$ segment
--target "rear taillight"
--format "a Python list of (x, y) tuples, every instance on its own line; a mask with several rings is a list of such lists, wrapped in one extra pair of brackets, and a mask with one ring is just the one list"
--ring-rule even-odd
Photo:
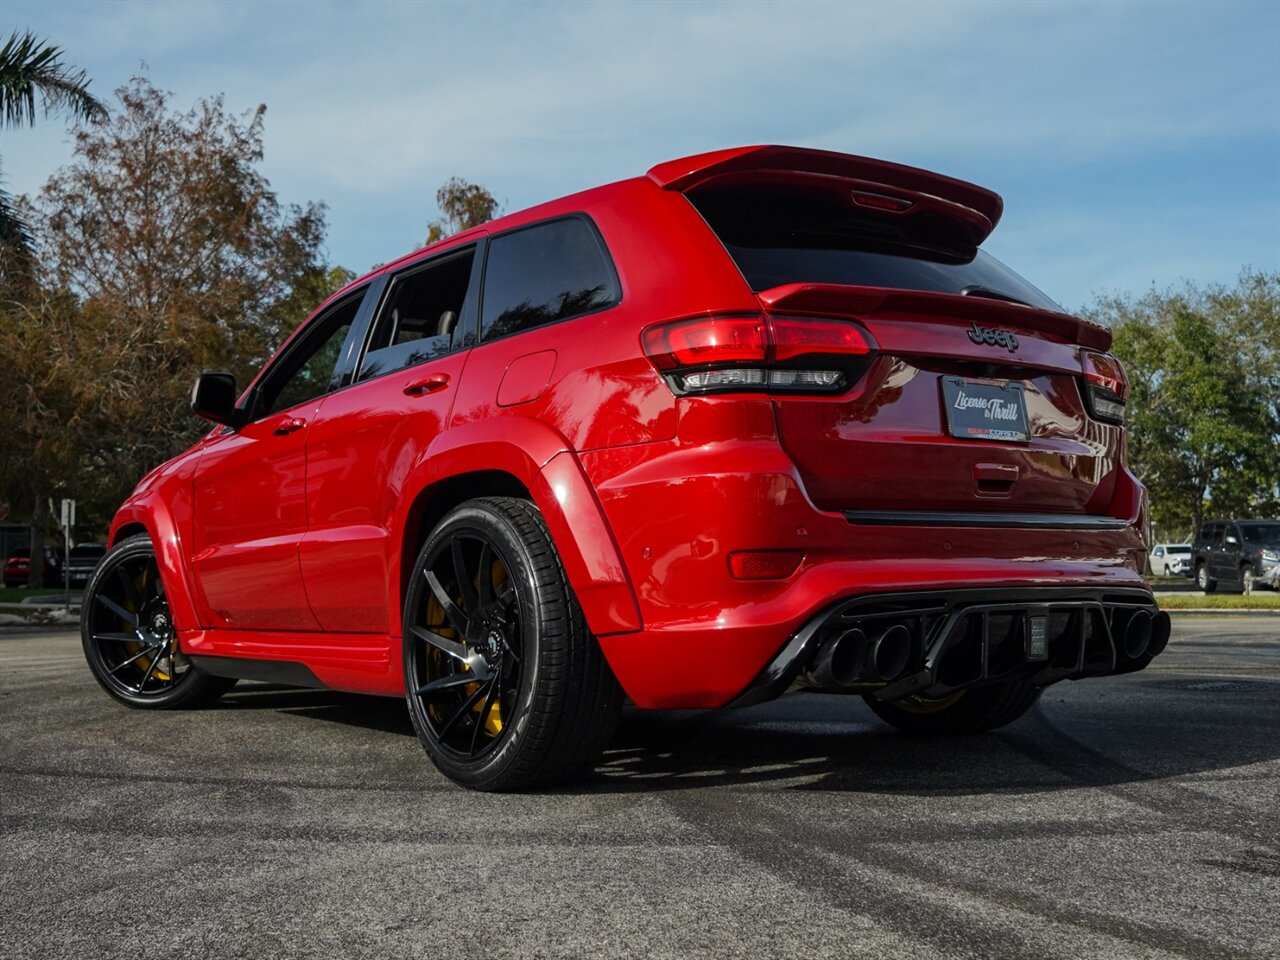
[(646, 354), (678, 395), (744, 391), (802, 393), (840, 393), (857, 381), (865, 370), (874, 345), (867, 333), (850, 321), (754, 315), (750, 316), (693, 318), (655, 325), (643, 331), (642, 342)]
[(1128, 380), (1122, 365), (1115, 356), (1082, 350), (1081, 357), (1086, 390), (1085, 395), (1090, 412), (1096, 419), (1116, 423), (1123, 423), (1128, 392)]

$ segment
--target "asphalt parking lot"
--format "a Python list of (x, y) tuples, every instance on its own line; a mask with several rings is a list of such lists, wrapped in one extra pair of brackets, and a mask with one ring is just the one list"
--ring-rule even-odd
[(735, 713), (627, 714), (613, 748), (593, 778), (554, 792), (513, 796), (476, 795), (454, 788), (428, 765), (399, 701), (245, 684), (212, 710), (145, 715), (116, 706), (93, 684), (72, 633), (0, 632), (0, 950), (9, 958), (98, 957), (807, 957), (1280, 957), (1280, 617), (1179, 617), (1168, 652), (1143, 674), (1054, 686), (1031, 714), (996, 735), (928, 743), (892, 734), (857, 700), (804, 694)]

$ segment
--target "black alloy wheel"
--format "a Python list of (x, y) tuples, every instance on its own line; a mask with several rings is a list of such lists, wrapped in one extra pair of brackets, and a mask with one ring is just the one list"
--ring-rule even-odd
[(428, 588), (426, 622), (409, 625), (412, 638), (423, 645), (417, 650), (414, 695), (422, 701), (425, 723), (435, 744), (452, 755), (469, 760), (495, 747), (504, 729), (503, 717), (512, 716), (520, 690), (523, 616), (520, 601), (505, 564), (489, 540), (474, 531), (461, 530), (442, 542), (421, 571)]
[(572, 594), (540, 514), (530, 502), (509, 498), (469, 500), (446, 516), (430, 535), (413, 569), (404, 612), (404, 648), (407, 704), (426, 752), (445, 775), (461, 785), (484, 790), (508, 790), (564, 778), (593, 762), (611, 735), (623, 698)]
[(210, 702), (234, 685), (235, 681), (209, 676), (194, 666), (181, 652), (158, 563), (149, 538), (141, 534), (121, 541), (100, 563), (85, 590), (81, 610), (82, 645), (89, 666), (96, 680), (111, 697), (132, 707), (149, 708), (190, 707)]

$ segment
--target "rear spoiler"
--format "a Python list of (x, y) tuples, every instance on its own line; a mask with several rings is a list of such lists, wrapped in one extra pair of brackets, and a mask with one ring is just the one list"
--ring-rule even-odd
[[(998, 194), (970, 183), (916, 168), (874, 159), (826, 151), (772, 145), (728, 149), (693, 156), (659, 164), (648, 171), (648, 178), (664, 189), (686, 192), (720, 179), (749, 177), (753, 174), (765, 179), (787, 174), (838, 178), (849, 181), (852, 189), (866, 197), (870, 207), (878, 198), (888, 201), (899, 198), (937, 209), (951, 208), (951, 215), (968, 222), (975, 247), (993, 230), (1002, 215), (1003, 203)], [(892, 212), (892, 206), (880, 208)]]
[(1071, 315), (998, 300), (945, 293), (847, 285), (793, 283), (761, 291), (757, 296), (766, 310), (775, 312), (891, 319), (908, 319), (913, 316), (943, 316), (987, 324), (996, 323), (1038, 331), (1090, 349), (1104, 351), (1111, 346), (1112, 334), (1108, 328)]

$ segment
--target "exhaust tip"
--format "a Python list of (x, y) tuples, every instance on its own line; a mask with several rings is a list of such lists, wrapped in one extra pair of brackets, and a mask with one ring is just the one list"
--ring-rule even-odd
[(1144, 610), (1137, 610), (1132, 613), (1124, 626), (1122, 642), (1123, 653), (1127, 660), (1136, 660), (1143, 656), (1151, 645), (1153, 634), (1153, 619), (1150, 613)]
[(1159, 655), (1166, 647), (1171, 635), (1171, 622), (1169, 614), (1163, 610), (1152, 616), (1151, 629), (1151, 637), (1147, 652), (1153, 657)]
[(888, 682), (898, 679), (905, 671), (910, 658), (912, 643), (911, 632), (904, 624), (894, 624), (883, 631), (876, 640), (871, 655), (871, 667), (878, 679)]
[(821, 689), (841, 688), (854, 683), (859, 679), (865, 665), (868, 641), (863, 630), (854, 628), (842, 632), (824, 642), (818, 651), (808, 672), (809, 682)]
[(833, 680), (840, 685), (846, 685), (855, 681), (862, 670), (866, 654), (867, 639), (863, 631), (855, 628), (848, 630), (841, 634), (833, 641), (830, 657), (830, 673)]

